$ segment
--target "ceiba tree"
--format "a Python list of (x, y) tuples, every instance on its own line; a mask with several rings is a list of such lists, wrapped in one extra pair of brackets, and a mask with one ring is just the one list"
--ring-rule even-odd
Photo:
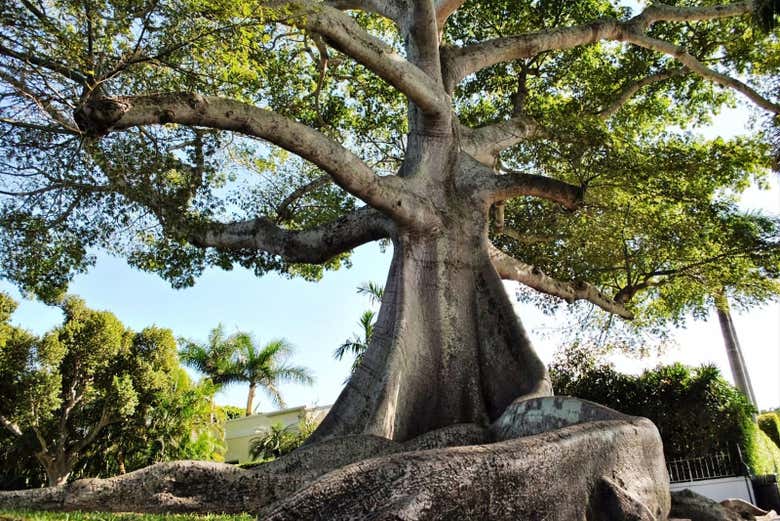
[[(773, 21), (772, 2), (686, 2), (682, 5), (652, 3), (637, 14), (606, 0), (553, 1), (366, 0), (221, 2), (217, 0), (50, 1), (10, 0), (1, 6), (0, 69), (3, 146), (2, 275), (47, 298), (91, 262), (90, 248), (100, 247), (126, 255), (132, 264), (161, 274), (178, 286), (190, 284), (208, 264), (228, 268), (237, 263), (261, 274), (270, 270), (313, 278), (345, 262), (350, 249), (372, 241), (392, 241), (393, 257), (375, 330), (362, 362), (312, 440), (365, 432), (401, 442), (444, 425), (493, 421), (516, 398), (552, 393), (549, 380), (503, 290), (501, 278), (517, 280), (540, 292), (571, 301), (584, 300), (627, 319), (633, 316), (629, 301), (581, 278), (580, 245), (597, 241), (582, 227), (577, 243), (554, 259), (556, 279), (533, 265), (520, 249), (498, 248), (488, 232), (504, 225), (507, 201), (528, 211), (522, 229), (528, 239), (538, 230), (533, 209), (542, 205), (566, 222), (597, 220), (605, 205), (639, 199), (650, 209), (674, 196), (683, 204), (689, 186), (709, 182), (717, 190), (737, 187), (769, 165), (771, 151), (756, 137), (708, 145), (683, 130), (709, 119), (709, 114), (738, 94), (772, 117), (780, 107), (761, 79), (777, 68), (777, 39), (752, 23), (756, 12)], [(716, 202), (701, 189), (690, 207), (706, 211)]]

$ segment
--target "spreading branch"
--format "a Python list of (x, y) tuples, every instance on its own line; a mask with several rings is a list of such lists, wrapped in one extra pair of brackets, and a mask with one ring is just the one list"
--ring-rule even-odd
[(461, 6), (465, 3), (465, 0), (439, 0), (435, 1), (437, 24), (440, 30), (442, 29), (448, 17), (452, 14)]
[(654, 4), (629, 21), (621, 22), (614, 19), (601, 19), (587, 24), (493, 39), (465, 47), (448, 49), (443, 57), (446, 70), (445, 84), (449, 92), (460, 81), (468, 75), (501, 62), (530, 58), (545, 51), (570, 49), (604, 40), (624, 41), (671, 56), (676, 59), (690, 70), (713, 82), (741, 93), (757, 105), (776, 114), (780, 113), (780, 105), (772, 102), (744, 83), (709, 68), (681, 47), (669, 42), (647, 36), (646, 31), (658, 22), (694, 22), (748, 15), (753, 12), (753, 2), (747, 1), (724, 5), (704, 7), (679, 7)]
[(361, 63), (403, 93), (425, 113), (433, 115), (449, 114), (450, 108), (449, 97), (435, 80), (415, 65), (402, 57), (390, 46), (363, 30), (354, 19), (335, 8), (323, 4), (304, 1), (287, 1), (274, 6), (280, 9), (282, 16), (277, 21), (284, 24), (312, 31), (321, 34), (331, 46)]
[(780, 105), (771, 101), (746, 84), (734, 78), (709, 68), (680, 46), (636, 32), (632, 32), (627, 35), (627, 40), (636, 45), (671, 56), (684, 65), (690, 70), (711, 81), (724, 87), (732, 89), (742, 94), (759, 107), (775, 114), (780, 114)]
[(324, 3), (334, 8), (342, 10), (360, 10), (380, 15), (391, 20), (396, 21), (400, 18), (401, 7), (397, 1), (367, 0), (329, 0)]
[(461, 146), (464, 151), (483, 164), (493, 166), (500, 152), (535, 136), (542, 136), (546, 134), (544, 130), (535, 119), (525, 115), (517, 115), (507, 120), (474, 129), (461, 126)]
[(341, 145), (314, 129), (273, 112), (233, 100), (190, 93), (174, 93), (131, 97), (99, 98), (90, 100), (77, 110), (74, 116), (81, 130), (88, 135), (99, 136), (113, 131), (148, 125), (173, 123), (231, 131), (266, 140), (300, 156), (326, 171), (340, 187), (378, 209), (411, 226), (434, 223), (438, 219), (420, 197), (407, 190), (402, 179), (395, 176), (378, 176), (363, 161)]
[(583, 187), (570, 184), (553, 178), (519, 172), (509, 172), (498, 175), (492, 175), (483, 179), (482, 184), (483, 190), (487, 194), (486, 199), (490, 202), (504, 201), (521, 196), (528, 196), (537, 197), (558, 203), (570, 210), (576, 210), (582, 204), (584, 193)]
[(191, 243), (199, 247), (212, 247), (225, 251), (260, 250), (282, 257), (288, 262), (317, 264), (325, 262), (334, 256), (366, 243), (389, 237), (393, 232), (392, 222), (382, 214), (367, 206), (332, 222), (311, 230), (299, 231), (280, 228), (268, 219), (262, 217), (245, 221), (229, 223), (213, 223), (205, 227), (200, 231), (191, 232), (188, 238)]
[(586, 300), (606, 311), (628, 319), (633, 319), (634, 315), (624, 306), (605, 295), (593, 285), (583, 282), (565, 282), (557, 280), (547, 275), (537, 267), (523, 263), (503, 252), (494, 246), (489, 245), (489, 254), (492, 262), (500, 277), (506, 280), (514, 280), (541, 292), (564, 299), (570, 303), (580, 300)]

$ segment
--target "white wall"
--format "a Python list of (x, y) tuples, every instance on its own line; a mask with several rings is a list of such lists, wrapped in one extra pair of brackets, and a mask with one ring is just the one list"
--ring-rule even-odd
[(725, 499), (742, 499), (750, 503), (755, 503), (752, 492), (752, 487), (749, 478), (742, 476), (689, 482), (672, 483), (670, 487), (672, 491), (676, 491), (687, 489), (713, 500), (719, 502)]
[(272, 412), (255, 414), (250, 416), (229, 420), (225, 424), (225, 438), (227, 449), (225, 456), (225, 461), (243, 463), (250, 461), (249, 450), (249, 444), (251, 439), (261, 433), (269, 431), (272, 425), (278, 423), (285, 427), (297, 424), (301, 418), (305, 416), (312, 420), (319, 422), (329, 410), (330, 406), (309, 408), (301, 406)]

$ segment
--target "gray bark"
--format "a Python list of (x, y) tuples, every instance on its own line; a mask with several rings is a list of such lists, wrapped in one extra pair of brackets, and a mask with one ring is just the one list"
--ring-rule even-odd
[(400, 234), (395, 240), (394, 254), (378, 320), (366, 354), (328, 415), (312, 437), (311, 442), (346, 434), (371, 434), (402, 442), (434, 429), (458, 423), (486, 424), (496, 419), (512, 401), (519, 397), (552, 394), (543, 363), (537, 358), (487, 254), (484, 234), (474, 222), (469, 234), (466, 226), (447, 228), (437, 237), (420, 237), (413, 234)]

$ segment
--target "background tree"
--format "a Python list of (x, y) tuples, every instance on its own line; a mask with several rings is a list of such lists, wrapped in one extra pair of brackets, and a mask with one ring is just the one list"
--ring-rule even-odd
[(84, 454), (109, 424), (132, 415), (138, 402), (138, 394), (131, 377), (125, 366), (127, 353), (132, 337), (111, 313), (88, 310), (82, 301), (71, 296), (61, 305), (65, 315), (64, 324), (41, 338), (25, 343), (5, 346), (7, 356), (16, 358), (20, 362), (14, 366), (4, 365), (2, 379), (12, 383), (12, 388), (3, 390), (3, 407), (0, 413), (3, 425), (20, 439), (28, 432), (35, 436), (34, 456), (45, 469), (50, 485), (63, 484)]
[[(12, 0), (1, 7), (0, 57), (4, 165), (2, 227), (3, 276), (44, 297), (55, 297), (72, 275), (90, 265), (89, 247), (102, 247), (126, 255), (133, 265), (162, 274), (176, 286), (192, 284), (205, 267), (240, 264), (261, 274), (271, 270), (311, 278), (342, 264), (353, 247), (382, 238), (393, 242), (393, 257), (384, 300), (368, 352), (313, 440), (366, 432), (401, 441), (452, 423), (490, 423), (517, 397), (550, 393), (550, 382), (505, 296), (499, 277), (517, 280), (541, 292), (571, 301), (583, 299), (627, 319), (642, 310), (617, 290), (643, 283), (632, 273), (624, 284), (606, 284), (583, 243), (601, 244), (610, 253), (616, 212), (633, 224), (649, 218), (662, 223), (683, 210), (697, 216), (703, 229), (728, 234), (736, 212), (708, 195), (745, 187), (748, 177), (761, 178), (772, 157), (763, 136), (711, 143), (675, 130), (704, 123), (737, 92), (770, 116), (780, 112), (776, 97), (761, 81), (776, 72), (776, 36), (756, 29), (757, 2), (651, 4), (637, 14), (605, 0), (532, 2), (392, 1), (246, 3), (67, 1), (42, 8), (24, 0)], [(550, 207), (562, 226), (579, 228), (549, 262), (537, 267), (540, 257), (494, 244), (488, 231), (510, 218), (528, 240), (543, 230), (535, 209)], [(625, 237), (629, 252), (641, 238)], [(689, 266), (686, 258), (675, 258), (675, 267)]]
[(250, 416), (254, 411), (253, 404), (257, 388), (263, 389), (277, 406), (284, 407), (284, 402), (278, 387), (280, 383), (289, 382), (312, 384), (313, 380), (308, 369), (287, 364), (287, 360), (292, 353), (294, 347), (284, 339), (274, 340), (263, 346), (258, 346), (250, 334), (241, 332), (225, 337), (222, 327), (218, 326), (211, 332), (208, 345), (203, 345), (187, 341), (181, 353), (183, 361), (207, 375), (212, 382), (218, 386), (245, 383), (249, 385), (245, 415)]
[(222, 449), (220, 427), (210, 422), (212, 387), (195, 387), (178, 363), (175, 340), (170, 330), (151, 327), (137, 333), (127, 330), (112, 313), (88, 309), (77, 297), (67, 297), (60, 306), (64, 313), (63, 324), (40, 338), (7, 324), (14, 302), (4, 295), (0, 295), (0, 303), (4, 311), (0, 319), (0, 418), (5, 432), (2, 459), (10, 463), (7, 478), (11, 486), (21, 484), (32, 486), (39, 484), (35, 468), (29, 468), (32, 460), (44, 468), (49, 485), (64, 484), (72, 474), (82, 477), (109, 476), (168, 459), (219, 459)]
[(134, 381), (143, 382), (140, 388), (137, 407), (132, 416), (108, 426), (77, 468), (77, 474), (82, 477), (104, 477), (122, 474), (163, 461), (180, 460), (199, 460), (222, 461), (225, 450), (223, 424), (228, 418), (212, 401), (218, 387), (207, 381), (194, 383), (179, 363), (176, 344), (170, 331), (157, 328), (147, 328), (136, 335), (129, 358)]

